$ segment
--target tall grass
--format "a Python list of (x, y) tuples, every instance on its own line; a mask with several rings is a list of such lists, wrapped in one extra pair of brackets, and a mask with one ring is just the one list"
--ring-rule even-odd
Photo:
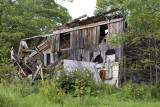
[[(47, 94), (41, 92), (35, 93), (34, 92), (24, 96), (21, 92), (20, 94), (21, 87), (11, 86), (8, 87), (2, 86), (0, 88), (0, 107), (159, 107), (160, 103), (159, 101), (149, 101), (132, 99), (124, 100), (120, 98), (117, 98), (106, 95), (100, 96), (102, 95), (96, 96), (92, 96), (88, 95), (79, 97), (74, 97), (70, 94), (66, 95), (61, 95), (61, 101), (59, 102), (54, 101), (49, 99)], [(55, 96), (57, 96), (56, 94)]]
[[(159, 84), (149, 85), (151, 84), (137, 84), (130, 82), (124, 85), (120, 88), (116, 88), (115, 86), (108, 84), (101, 83), (97, 83), (93, 80), (92, 75), (88, 70), (87, 72), (89, 73), (83, 73), (83, 71), (78, 70), (78, 72), (76, 71), (68, 75), (61, 71), (61, 73), (60, 77), (49, 80), (42, 81), (40, 80), (35, 81), (35, 85), (30, 85), (31, 81), (28, 79), (20, 80), (16, 82), (9, 83), (5, 80), (2, 79), (2, 81), (0, 84), (0, 107), (159, 107), (160, 103), (159, 101), (160, 99), (160, 89)], [(86, 80), (87, 77), (89, 81)]]

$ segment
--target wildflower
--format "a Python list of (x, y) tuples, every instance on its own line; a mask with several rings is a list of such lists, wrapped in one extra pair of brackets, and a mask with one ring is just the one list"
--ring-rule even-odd
[(128, 87), (125, 85), (124, 84), (123, 89), (126, 89)]
[(51, 82), (51, 84), (54, 88), (55, 84), (55, 83)]
[(60, 92), (57, 94), (60, 96), (63, 94)]
[(6, 83), (6, 80), (3, 80), (4, 83)]
[(44, 81), (42, 81), (41, 84), (44, 85)]
[(50, 81), (46, 80), (45, 83), (48, 83)]
[(48, 91), (45, 87), (44, 89), (45, 93), (48, 93)]

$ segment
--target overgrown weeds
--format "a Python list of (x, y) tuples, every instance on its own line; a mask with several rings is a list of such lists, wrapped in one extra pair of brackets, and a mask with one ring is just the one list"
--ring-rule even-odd
[[(116, 88), (116, 86), (108, 84), (95, 82), (94, 79), (93, 74), (89, 71), (85, 69), (78, 69), (72, 72), (65, 72), (64, 70), (58, 71), (56, 77), (53, 78), (49, 80), (47, 79), (44, 81), (39, 80), (35, 81), (35, 85), (31, 86), (30, 82), (32, 82), (28, 79), (20, 80), (11, 82), (7, 82), (7, 80), (1, 79), (0, 88), (0, 106), (3, 107), (10, 107), (17, 106), (15, 107), (36, 106), (43, 107), (58, 106), (62, 106), (66, 107), (71, 106), (69, 107), (75, 106), (79, 107), (84, 106), (101, 106), (99, 107), (106, 106), (110, 107), (115, 106), (119, 107), (122, 106), (131, 106), (136, 107), (132, 105), (143, 106), (145, 105), (142, 103), (146, 103), (148, 107), (149, 106), (159, 106), (160, 102), (158, 102), (160, 98), (160, 88), (158, 83), (155, 83), (154, 85), (142, 83), (140, 84), (136, 84), (132, 82), (129, 82), (121, 87), (122, 88)], [(156, 103), (151, 103), (154, 101)], [(136, 101), (135, 103), (133, 102)]]

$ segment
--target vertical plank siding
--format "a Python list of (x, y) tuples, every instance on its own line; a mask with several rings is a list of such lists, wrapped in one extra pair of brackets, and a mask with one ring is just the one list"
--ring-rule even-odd
[[(113, 48), (106, 43), (108, 42), (100, 43), (99, 44), (100, 36), (100, 26), (96, 26), (96, 27), (87, 28), (78, 30), (71, 31), (70, 34), (70, 50), (68, 50), (68, 59), (72, 60), (76, 60), (91, 61), (92, 59), (90, 55), (93, 54), (93, 58), (94, 58), (98, 55), (101, 54), (101, 55), (105, 60), (105, 53), (108, 49), (112, 49)], [(124, 26), (124, 21), (118, 21), (120, 22), (109, 23), (108, 26), (108, 32), (107, 37), (112, 36), (116, 36), (116, 34), (121, 33), (123, 32)], [(60, 41), (60, 34), (53, 36), (52, 39), (51, 48), (51, 52), (58, 52), (60, 49), (59, 45)], [(118, 58), (119, 56), (119, 59), (122, 54), (121, 52), (117, 52), (119, 53)], [(119, 51), (120, 51), (120, 48), (116, 50)], [(54, 62), (54, 61), (55, 60), (51, 61)], [(100, 54), (97, 54), (98, 53)]]

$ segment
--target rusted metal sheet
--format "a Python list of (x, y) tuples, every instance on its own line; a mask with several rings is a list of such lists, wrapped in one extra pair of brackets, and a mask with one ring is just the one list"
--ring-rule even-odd
[(68, 60), (63, 60), (64, 64), (63, 65), (66, 70), (70, 72), (72, 72), (72, 71), (77, 69), (78, 68), (82, 68), (82, 69), (86, 68), (92, 72), (94, 73), (94, 79), (98, 82), (102, 81), (101, 80), (97, 69), (95, 65), (95, 63), (82, 61), (78, 61)]

